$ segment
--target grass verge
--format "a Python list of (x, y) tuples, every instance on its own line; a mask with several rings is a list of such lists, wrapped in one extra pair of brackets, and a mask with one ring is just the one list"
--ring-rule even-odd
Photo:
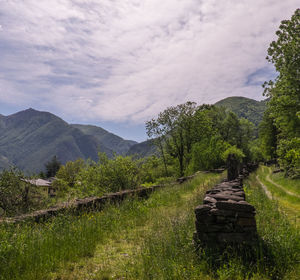
[(201, 249), (196, 253), (192, 238), (195, 227), (194, 207), (202, 202), (205, 190), (210, 188), (221, 178), (217, 175), (201, 174), (194, 181), (178, 186), (171, 186), (156, 192), (147, 200), (126, 201), (119, 206), (109, 205), (103, 212), (84, 214), (78, 218), (72, 215), (56, 218), (45, 224), (36, 225), (30, 224), (0, 228), (2, 242), (1, 246), (0, 279), (190, 279), (290, 279), (297, 279), (300, 272), (299, 263), (300, 241), (296, 224), (291, 222), (286, 214), (281, 211), (277, 201), (271, 201), (267, 199), (253, 173), (245, 183), (247, 200), (257, 208), (257, 225), (260, 239), (256, 246), (237, 248), (228, 247), (222, 250)]
[[(201, 174), (194, 181), (178, 186), (171, 186), (156, 192), (147, 200), (134, 199), (126, 201), (119, 206), (113, 205), (108, 205), (102, 212), (96, 213), (83, 213), (81, 216), (67, 215), (56, 217), (49, 221), (43, 224), (23, 223), (15, 225), (5, 224), (0, 224), (0, 279), (47, 279), (61, 277), (55, 272), (69, 267), (68, 275), (74, 269), (72, 263), (80, 262), (83, 259), (89, 259), (95, 254), (97, 247), (106, 248), (106, 252), (108, 252), (107, 244), (113, 243), (117, 240), (124, 240), (120, 244), (130, 243), (131, 238), (134, 245), (139, 237), (135, 236), (137, 231), (143, 232), (148, 226), (148, 221), (151, 223), (153, 213), (163, 213), (164, 209), (171, 209), (174, 204), (180, 206), (195, 189), (200, 190), (203, 195), (204, 189), (204, 185), (209, 187), (216, 183), (220, 176), (211, 174)], [(100, 270), (104, 275), (109, 272), (109, 266), (105, 266)]]

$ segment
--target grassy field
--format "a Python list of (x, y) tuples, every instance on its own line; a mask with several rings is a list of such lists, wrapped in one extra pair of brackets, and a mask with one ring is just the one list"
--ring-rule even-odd
[(299, 235), (296, 224), (291, 222), (278, 206), (278, 202), (268, 200), (256, 179), (256, 174), (252, 174), (245, 184), (247, 200), (257, 208), (257, 222), (260, 239), (258, 245), (251, 248), (227, 248), (221, 252), (202, 250), (196, 253), (192, 238), (195, 228), (193, 211), (196, 205), (201, 204), (205, 192), (220, 180), (221, 175), (200, 174), (192, 181), (181, 185), (167, 187), (152, 194), (148, 200), (137, 200), (126, 201), (119, 206), (109, 205), (104, 211), (97, 213), (86, 213), (79, 216), (68, 215), (56, 218), (44, 224), (0, 225), (0, 279), (296, 279), (300, 272), (299, 265)]

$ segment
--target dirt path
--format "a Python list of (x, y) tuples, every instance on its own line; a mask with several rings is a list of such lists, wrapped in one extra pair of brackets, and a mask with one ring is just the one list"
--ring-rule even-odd
[(273, 195), (272, 194), (268, 189), (260, 180), (258, 176), (259, 175), (256, 175), (256, 179), (262, 187), (265, 193), (270, 200), (274, 199)]
[(285, 189), (285, 188), (278, 184), (273, 181), (270, 177), (271, 173), (272, 175), (271, 171), (272, 172), (270, 168), (269, 170), (269, 174), (266, 176), (266, 180), (270, 182), (272, 184), (286, 193), (290, 195), (295, 197), (300, 198), (300, 195), (298, 195)]

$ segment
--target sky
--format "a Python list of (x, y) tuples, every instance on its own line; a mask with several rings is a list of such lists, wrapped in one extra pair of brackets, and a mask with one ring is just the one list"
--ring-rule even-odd
[(145, 121), (149, 120), (168, 107), (191, 101), (211, 104), (230, 96), (242, 96), (259, 100), (263, 99), (261, 86), (264, 81), (272, 79), (276, 76), (273, 66), (266, 61), (267, 50), (271, 41), (276, 39), (275, 33), (282, 19), (288, 19), (299, 6), (299, 0), (155, 0), (0, 0), (0, 114), (7, 115), (29, 108), (54, 113), (70, 123), (94, 124), (102, 127), (124, 138), (139, 141), (146, 140)]

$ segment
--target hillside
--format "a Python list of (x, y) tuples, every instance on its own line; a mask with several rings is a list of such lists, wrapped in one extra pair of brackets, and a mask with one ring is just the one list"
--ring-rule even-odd
[[(252, 122), (257, 126), (260, 122), (262, 120), (263, 114), (266, 108), (266, 100), (261, 101), (257, 101), (249, 98), (241, 97), (233, 96), (235, 97), (229, 97), (219, 101), (214, 105), (218, 106), (222, 106), (231, 111), (235, 113), (240, 118), (245, 118)], [(156, 150), (155, 145), (154, 147), (151, 141), (152, 140), (148, 140), (143, 142), (135, 144), (128, 150), (127, 155), (138, 155), (138, 157), (144, 157), (149, 156), (155, 154)]]
[(113, 151), (98, 141), (95, 137), (85, 134), (78, 129), (74, 128), (58, 117), (50, 113), (37, 111), (33, 109), (29, 109), (6, 117), (1, 115), (0, 122), (0, 169), (13, 165), (25, 171), (32, 172), (38, 172), (44, 168), (44, 164), (50, 160), (55, 154), (62, 163), (79, 158), (89, 158), (96, 160), (99, 149), (112, 157)]
[(136, 156), (141, 158), (150, 156), (155, 154), (157, 150), (157, 149), (154, 145), (152, 140), (147, 140), (140, 143), (138, 143), (134, 145), (128, 150), (127, 155), (132, 156)]
[(222, 106), (233, 112), (240, 118), (245, 118), (252, 122), (253, 122), (257, 127), (261, 120), (262, 120), (263, 114), (266, 108), (266, 100), (260, 101), (258, 101), (251, 99), (243, 97), (239, 97), (233, 96), (235, 97), (229, 97), (219, 101), (214, 105), (218, 106)]
[(78, 129), (85, 134), (88, 135), (94, 136), (100, 143), (102, 143), (108, 148), (120, 155), (125, 155), (133, 145), (137, 144), (137, 142), (129, 140), (125, 140), (122, 138), (112, 133), (111, 133), (100, 127), (89, 125), (72, 124), (71, 126)]

